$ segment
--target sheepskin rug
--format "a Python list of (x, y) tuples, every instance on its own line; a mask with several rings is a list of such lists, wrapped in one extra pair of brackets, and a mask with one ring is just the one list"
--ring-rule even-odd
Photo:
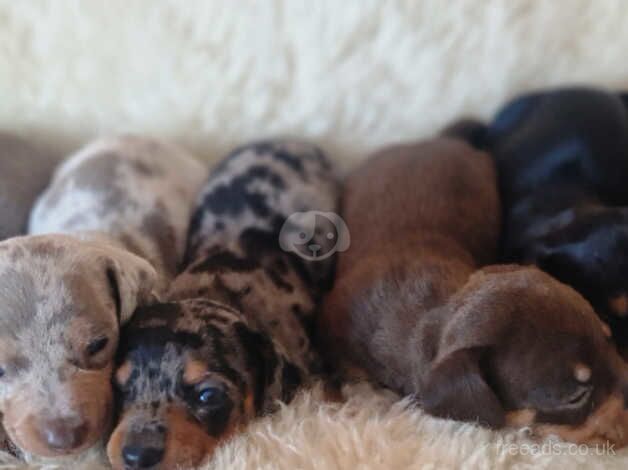
[[(214, 161), (235, 145), (254, 138), (279, 135), (305, 137), (320, 143), (345, 170), (353, 166), (375, 148), (390, 142), (427, 136), (462, 114), (488, 118), (502, 101), (526, 89), (569, 83), (588, 83), (617, 88), (628, 87), (628, 29), (626, 23), (628, 4), (623, 0), (559, 0), (540, 2), (529, 0), (384, 0), (122, 0), (80, 1), (0, 0), (0, 129), (16, 132), (65, 153), (94, 136), (121, 132), (140, 132), (173, 139), (208, 161)], [(217, 452), (206, 468), (262, 469), (547, 468), (627, 468), (628, 451), (598, 455), (595, 449), (583, 449), (554, 441), (534, 442), (525, 431), (490, 432), (473, 426), (433, 419), (389, 393), (358, 384), (344, 388), (345, 403), (325, 403), (316, 387), (275, 415), (260, 420)], [(100, 469), (97, 454), (56, 465), (33, 465), (43, 469)], [(22, 468), (8, 456), (1, 456), (0, 468)]]

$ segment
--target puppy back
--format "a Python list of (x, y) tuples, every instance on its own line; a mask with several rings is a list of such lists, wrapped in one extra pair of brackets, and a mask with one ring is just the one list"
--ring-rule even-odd
[(340, 259), (365, 257), (377, 250), (401, 250), (415, 252), (429, 240), (433, 244), (453, 242), (469, 252), (478, 266), (492, 262), (496, 254), (500, 221), (500, 210), (495, 171), (491, 158), (485, 153), (475, 150), (463, 141), (446, 137), (420, 143), (394, 146), (380, 151), (347, 179), (343, 201), (343, 214), (351, 232), (355, 234), (350, 252)]

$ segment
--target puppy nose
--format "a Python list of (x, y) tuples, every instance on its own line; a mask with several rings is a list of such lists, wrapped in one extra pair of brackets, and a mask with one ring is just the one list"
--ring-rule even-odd
[(42, 430), (42, 433), (45, 441), (51, 449), (60, 450), (70, 450), (78, 448), (84, 443), (87, 436), (87, 424), (83, 422), (79, 422), (71, 419), (56, 419), (45, 424)]
[(134, 446), (125, 446), (122, 451), (123, 460), (128, 469), (140, 469), (153, 467), (162, 461), (164, 454), (164, 450), (158, 448), (133, 445)]
[(316, 252), (320, 250), (321, 246), (318, 244), (312, 244), (308, 245), (308, 247), (312, 252)]

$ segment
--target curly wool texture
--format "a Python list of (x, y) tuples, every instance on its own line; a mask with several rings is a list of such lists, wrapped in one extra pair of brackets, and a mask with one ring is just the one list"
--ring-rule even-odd
[[(625, 52), (628, 47), (627, 4), (621, 0), (559, 0), (551, 2), (528, 0), (421, 0), (317, 0), (237, 0), (109, 0), (103, 3), (74, 0), (0, 0), (0, 129), (12, 131), (65, 152), (99, 135), (121, 132), (145, 133), (176, 141), (213, 162), (232, 147), (250, 139), (277, 135), (307, 137), (322, 145), (345, 168), (350, 168), (370, 151), (389, 142), (427, 136), (462, 114), (489, 117), (504, 100), (524, 90), (567, 83), (588, 83), (611, 87), (628, 86)], [(510, 442), (530, 443), (522, 432), (490, 432), (470, 425), (433, 419), (369, 387), (352, 387), (346, 405), (321, 403), (319, 393), (308, 393), (276, 415), (254, 423), (247, 432), (221, 448), (207, 468), (261, 469), (398, 468), (564, 468), (568, 469), (625, 468), (628, 463), (626, 450), (615, 456), (580, 455), (512, 454)], [(33, 466), (48, 469), (98, 469), (97, 456), (90, 455), (51, 466)], [(1, 456), (0, 468), (22, 468), (5, 456)]]
[[(628, 451), (619, 451), (614, 455), (595, 455), (595, 448), (589, 448), (588, 453), (572, 445), (555, 440), (537, 441), (532, 439), (527, 430), (491, 431), (471, 425), (433, 418), (423, 413), (406, 400), (400, 400), (391, 392), (375, 389), (365, 383), (344, 386), (343, 392), (346, 402), (325, 402), (321, 386), (317, 386), (300, 394), (292, 404), (282, 406), (277, 414), (255, 421), (245, 432), (225, 443), (201, 469), (294, 470), (353, 469), (370, 470), (393, 469), (452, 469), (459, 468), (482, 469), (617, 469), (624, 468), (628, 459)], [(64, 462), (57, 465), (10, 466), (4, 467), (0, 462), (0, 469), (62, 470), (70, 467), (79, 470), (106, 470), (95, 451), (72, 463)], [(532, 454), (533, 446), (543, 445), (545, 449)]]

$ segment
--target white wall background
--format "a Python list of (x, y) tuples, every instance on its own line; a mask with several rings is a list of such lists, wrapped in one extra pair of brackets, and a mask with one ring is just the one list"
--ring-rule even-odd
[(320, 143), (346, 167), (374, 147), (387, 142), (425, 136), (462, 113), (488, 117), (503, 100), (521, 90), (547, 85), (588, 82), (615, 87), (628, 86), (628, 2), (621, 0), (407, 0), (49, 0), (0, 0), (0, 128), (17, 132), (67, 151), (95, 135), (129, 131), (147, 133), (174, 139), (208, 159), (216, 159), (229, 148), (247, 139), (276, 135), (306, 136)]

